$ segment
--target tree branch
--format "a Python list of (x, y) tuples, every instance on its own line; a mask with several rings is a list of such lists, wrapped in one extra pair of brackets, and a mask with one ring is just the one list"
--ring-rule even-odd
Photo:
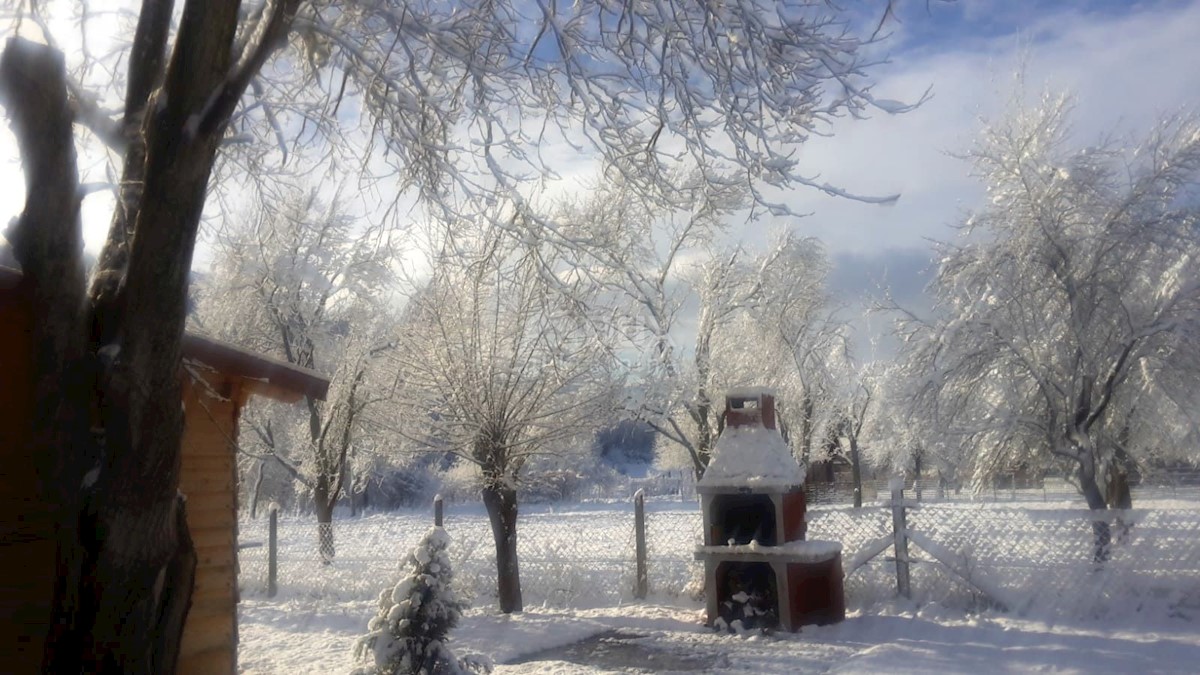
[(268, 4), (263, 8), (259, 21), (242, 46), (239, 57), (225, 80), (200, 114), (197, 130), (200, 135), (215, 133), (228, 122), (242, 95), (269, 56), (286, 42), (286, 38), (299, 6), (301, 0), (268, 0)]

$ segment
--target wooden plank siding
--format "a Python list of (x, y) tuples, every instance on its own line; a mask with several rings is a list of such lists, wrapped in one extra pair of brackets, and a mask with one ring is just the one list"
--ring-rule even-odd
[[(237, 629), (236, 552), (236, 474), (235, 447), (241, 394), (239, 379), (212, 372), (192, 372), (184, 378), (184, 401), (186, 424), (183, 445), (180, 489), (187, 498), (187, 517), (191, 536), (197, 555), (197, 567), (191, 608), (185, 625), (178, 667), (180, 673), (231, 674), (236, 672)], [(196, 376), (203, 378), (199, 383), (192, 379)]]
[(31, 307), (19, 287), (19, 274), (0, 266), (0, 361), (0, 573), (4, 580), (0, 585), (0, 653), (4, 657), (0, 670), (16, 673), (40, 673), (45, 639), (51, 618), (54, 575), (56, 550), (52, 513), (33, 453), (27, 452), (33, 414), (34, 371), (32, 358)]

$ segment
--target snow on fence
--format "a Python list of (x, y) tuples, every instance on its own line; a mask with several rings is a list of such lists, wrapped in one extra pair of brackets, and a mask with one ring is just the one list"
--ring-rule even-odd
[[(995, 607), (1042, 616), (1094, 617), (1150, 610), (1200, 615), (1200, 502), (1177, 502), (1123, 513), (1123, 535), (1115, 533), (1109, 562), (1094, 564), (1091, 513), (1033, 504), (917, 503), (905, 501), (911, 593), (915, 600), (969, 609)], [(525, 603), (566, 607), (609, 606), (634, 599), (637, 572), (633, 504), (527, 508), (521, 514), (518, 544)], [(317, 527), (311, 516), (280, 517), (278, 533), (278, 581), (280, 592), (338, 599), (371, 599), (394, 578), (400, 560), (432, 523), (432, 514), (409, 512), (335, 520), (335, 558), (325, 565), (318, 551)], [(819, 506), (808, 509), (808, 537), (842, 542), (848, 607), (859, 610), (897, 596), (897, 582), (892, 511), (886, 499), (855, 509), (845, 506)], [(646, 504), (645, 531), (649, 594), (660, 597), (698, 596), (701, 574), (692, 554), (701, 534), (700, 508), (692, 504), (650, 502)], [(444, 525), (454, 540), (450, 550), (460, 592), (478, 605), (495, 602), (495, 559), (490, 526), (481, 508), (449, 510)], [(240, 522), (240, 584), (243, 594), (267, 593), (267, 518)]]

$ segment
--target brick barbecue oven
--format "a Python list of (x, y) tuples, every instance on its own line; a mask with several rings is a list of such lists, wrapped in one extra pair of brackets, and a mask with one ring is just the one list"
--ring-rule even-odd
[(807, 624), (825, 624), (843, 621), (845, 614), (840, 542), (806, 540), (804, 473), (777, 430), (774, 395), (766, 390), (731, 391), (726, 397), (725, 428), (714, 447), (714, 455), (696, 489), (700, 493), (704, 527), (704, 541), (694, 556), (704, 562), (708, 625), (720, 628), (781, 628), (792, 632)]

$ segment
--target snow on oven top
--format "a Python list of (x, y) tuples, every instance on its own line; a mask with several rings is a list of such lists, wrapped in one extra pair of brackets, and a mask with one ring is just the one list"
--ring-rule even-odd
[(697, 486), (712, 487), (775, 487), (786, 488), (802, 485), (805, 477), (805, 471), (794, 458), (787, 444), (776, 430), (757, 426), (727, 427), (717, 441), (712, 458)]

